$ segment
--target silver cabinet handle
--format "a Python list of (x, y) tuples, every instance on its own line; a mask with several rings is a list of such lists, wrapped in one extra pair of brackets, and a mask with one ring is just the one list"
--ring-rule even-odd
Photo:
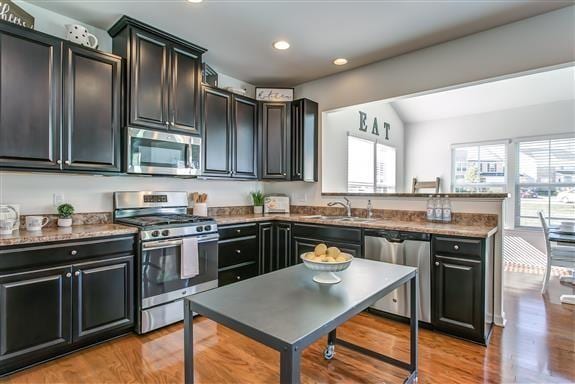
[(74, 276), (76, 276), (76, 277), (80, 275), (80, 271), (75, 271)]
[(65, 163), (66, 165), (70, 165), (71, 163), (71, 161), (70, 160), (66, 160)]
[(239, 233), (237, 234), (241, 233), (241, 230), (240, 229), (236, 229), (236, 233)]
[(241, 254), (241, 250), (240, 249), (236, 249), (235, 251), (237, 254)]
[(437, 260), (435, 263), (435, 266), (439, 266), (440, 264)]
[(171, 121), (173, 122), (170, 123), (173, 128), (175, 126), (175, 122)]
[(60, 165), (62, 164), (62, 160), (57, 160), (56, 163)]
[(455, 244), (457, 245), (454, 245), (453, 249), (454, 247), (454, 250), (457, 250), (455, 251), (459, 250), (460, 246), (459, 248), (459, 245)]
[(167, 120), (165, 123), (166, 126), (169, 126), (170, 124)]
[(286, 176), (286, 173), (283, 173), (283, 176)]
[(67, 272), (65, 276), (68, 278), (69, 278), (73, 275), (69, 272), (68, 273)]
[(240, 276), (236, 276), (236, 279), (239, 280), (242, 278)]
[(79, 253), (78, 252), (77, 250), (73, 250), (69, 253), (73, 256), (75, 256)]

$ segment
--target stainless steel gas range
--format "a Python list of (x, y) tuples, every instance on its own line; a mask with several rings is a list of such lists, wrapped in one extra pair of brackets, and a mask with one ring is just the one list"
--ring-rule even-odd
[[(187, 215), (188, 197), (186, 192), (166, 192), (147, 191), (143, 192), (114, 192), (114, 222), (139, 227), (139, 247), (137, 269), (137, 333), (145, 333), (183, 319), (183, 297), (217, 287), (218, 283), (218, 229), (214, 220), (207, 217)], [(185, 270), (191, 262), (193, 273)], [(185, 262), (186, 268), (182, 268)]]

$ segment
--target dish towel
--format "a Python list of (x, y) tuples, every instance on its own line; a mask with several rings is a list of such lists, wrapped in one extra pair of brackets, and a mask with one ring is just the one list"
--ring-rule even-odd
[(187, 237), (183, 239), (181, 258), (181, 279), (188, 279), (198, 275), (199, 273), (199, 258), (198, 241), (197, 237)]

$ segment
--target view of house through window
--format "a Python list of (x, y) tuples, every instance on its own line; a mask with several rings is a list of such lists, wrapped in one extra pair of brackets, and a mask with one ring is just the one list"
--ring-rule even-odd
[(396, 184), (396, 152), (395, 148), (381, 144), (376, 141), (361, 138), (349, 135), (348, 138), (348, 161), (347, 184), (348, 192), (359, 192), (376, 193), (395, 192)]
[(537, 216), (538, 211), (543, 211), (545, 216), (550, 218), (550, 224), (559, 224), (563, 221), (575, 221), (575, 138), (570, 137), (566, 138), (527, 140), (518, 142), (517, 168), (518, 172), (516, 190), (516, 225), (523, 226), (540, 226), (539, 220)]
[(506, 186), (507, 142), (501, 142), (497, 143), (454, 146), (452, 155), (453, 177), (452, 186), (453, 192), (505, 192)]

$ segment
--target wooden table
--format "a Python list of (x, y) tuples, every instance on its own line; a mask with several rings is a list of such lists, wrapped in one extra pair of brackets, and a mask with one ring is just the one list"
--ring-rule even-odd
[[(328, 342), (323, 357), (328, 360), (333, 358), (336, 344), (402, 368), (409, 372), (405, 382), (410, 383), (417, 379), (418, 295), (418, 277), (417, 268), (355, 258), (347, 270), (339, 273), (342, 280), (339, 284), (328, 286), (315, 283), (312, 278), (317, 272), (311, 271), (301, 264), (236, 283), (187, 297), (184, 301), (185, 329), (185, 383), (190, 384), (194, 382), (193, 358), (193, 312), (198, 313), (280, 352), (280, 383), (285, 384), (300, 383), (300, 362), (302, 350), (324, 335), (328, 334)], [(336, 328), (406, 282), (410, 284), (410, 361), (407, 363), (337, 338)]]
[[(549, 242), (555, 242), (562, 245), (569, 246), (575, 246), (575, 233), (562, 230), (559, 228), (550, 228), (549, 235)], [(561, 295), (560, 300), (562, 303), (571, 304), (575, 304), (575, 295)], [(564, 282), (575, 283), (575, 269), (573, 269), (572, 276), (563, 276), (559, 279)]]

